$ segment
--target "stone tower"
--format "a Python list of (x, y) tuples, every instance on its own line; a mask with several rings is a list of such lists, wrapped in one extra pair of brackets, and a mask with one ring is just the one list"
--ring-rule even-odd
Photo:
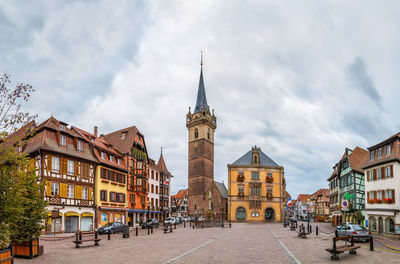
[(196, 104), (193, 114), (192, 114), (189, 106), (189, 112), (186, 116), (186, 125), (188, 129), (188, 208), (190, 216), (204, 215), (209, 208), (208, 194), (205, 192), (208, 192), (214, 183), (214, 132), (216, 128), (216, 117), (213, 110), (211, 114), (207, 101), (203, 79), (202, 62), (201, 58), (201, 69)]

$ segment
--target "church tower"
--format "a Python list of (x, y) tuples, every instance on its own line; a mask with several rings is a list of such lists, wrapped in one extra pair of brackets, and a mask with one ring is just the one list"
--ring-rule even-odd
[(189, 112), (186, 116), (186, 125), (188, 129), (188, 208), (190, 216), (204, 215), (210, 207), (209, 202), (208, 192), (214, 183), (214, 132), (216, 128), (216, 116), (214, 115), (214, 111), (210, 112), (210, 108), (207, 103), (202, 70), (203, 62), (201, 56), (201, 68), (196, 105), (192, 114), (189, 106)]

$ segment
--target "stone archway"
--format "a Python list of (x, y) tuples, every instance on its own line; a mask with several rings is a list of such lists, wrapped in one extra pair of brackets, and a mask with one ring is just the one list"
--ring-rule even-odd
[(265, 211), (265, 220), (269, 222), (274, 221), (275, 219), (275, 214), (274, 209), (270, 208), (267, 208)]

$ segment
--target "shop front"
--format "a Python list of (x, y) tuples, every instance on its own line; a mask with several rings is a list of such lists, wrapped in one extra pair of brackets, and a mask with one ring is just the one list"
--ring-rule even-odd
[(97, 221), (98, 227), (101, 227), (108, 223), (115, 222), (120, 222), (124, 224), (126, 224), (127, 219), (128, 217), (127, 210), (120, 208), (115, 208), (100, 207), (98, 210), (98, 219)]

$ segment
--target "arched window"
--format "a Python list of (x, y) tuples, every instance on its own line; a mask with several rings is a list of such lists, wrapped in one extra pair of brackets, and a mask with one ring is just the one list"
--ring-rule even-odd
[(210, 139), (210, 129), (208, 127), (207, 138)]
[(195, 138), (198, 138), (198, 128), (195, 128)]
[(376, 222), (376, 218), (372, 216), (372, 217), (369, 218), (369, 229), (375, 231), (377, 229)]
[(258, 156), (256, 155), (254, 155), (253, 159), (253, 163), (256, 164), (258, 164)]
[(391, 218), (386, 218), (385, 223), (386, 229), (386, 233), (394, 233), (395, 231), (395, 227), (394, 220)]
[(239, 207), (238, 209), (237, 207), (236, 215), (236, 219), (239, 220), (245, 220), (246, 218), (246, 211), (243, 207)]

